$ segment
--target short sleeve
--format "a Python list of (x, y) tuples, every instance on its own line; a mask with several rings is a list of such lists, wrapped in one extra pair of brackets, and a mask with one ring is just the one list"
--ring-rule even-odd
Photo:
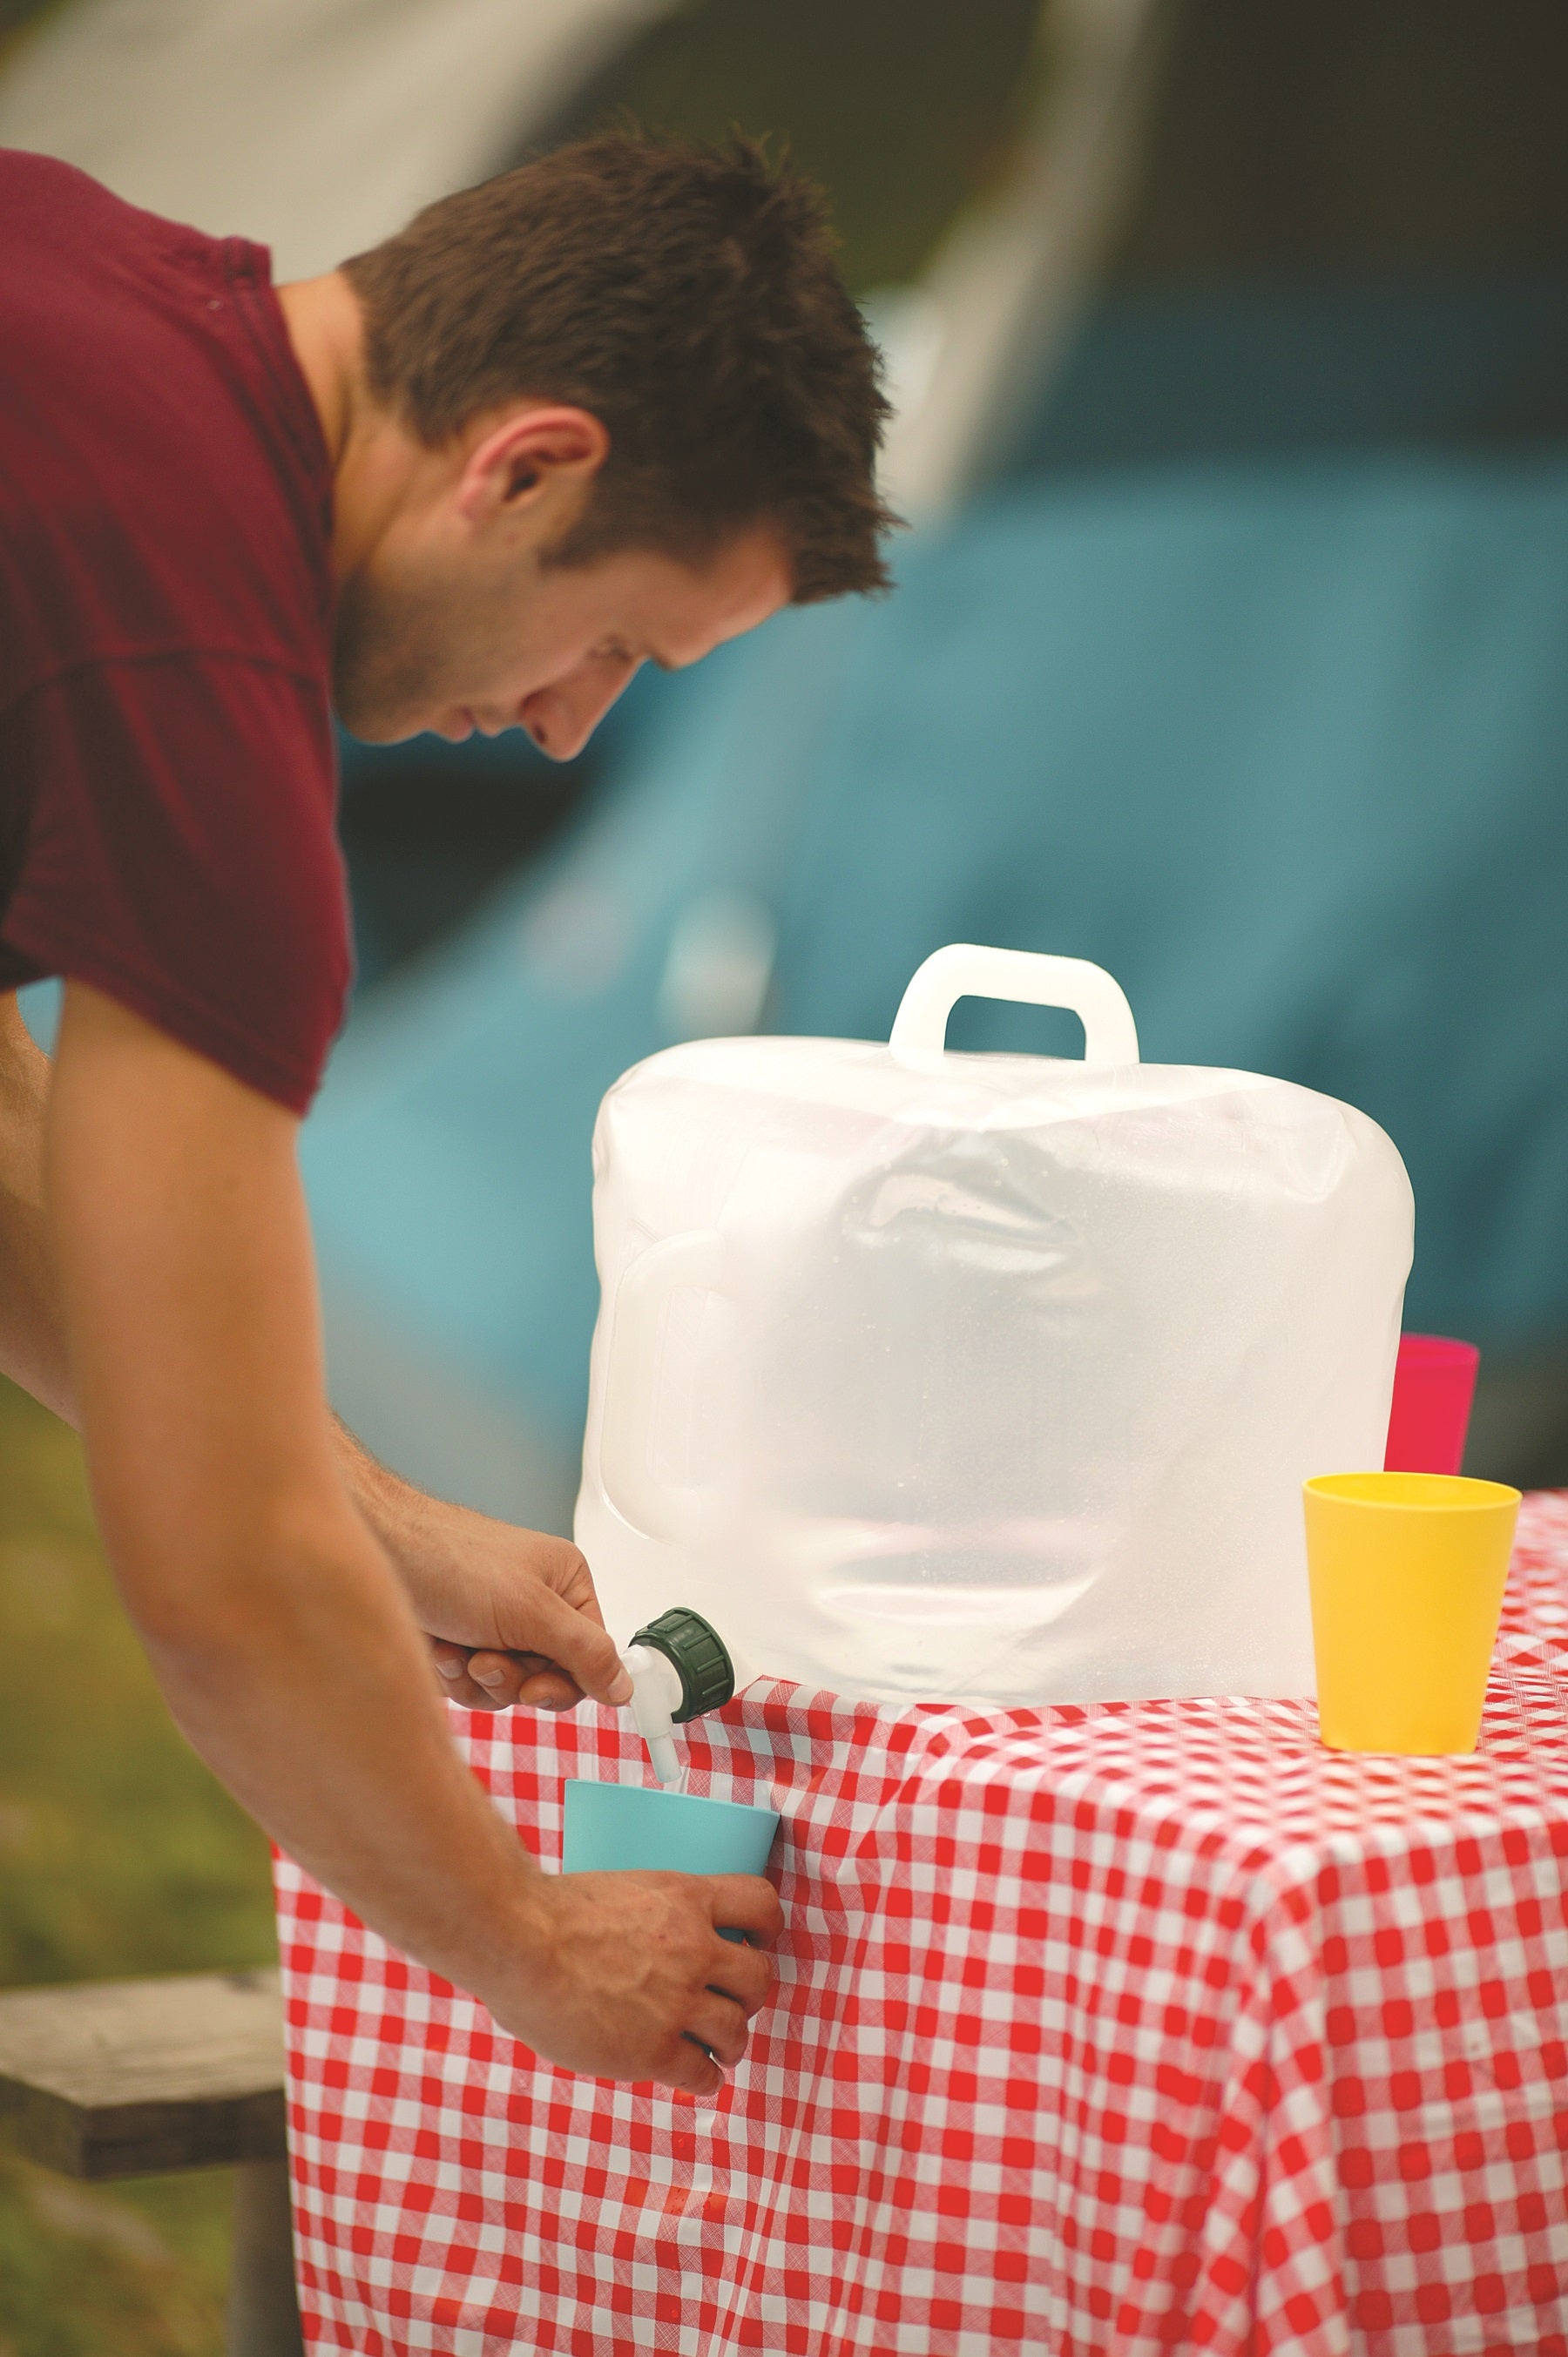
[(11, 748), (32, 787), (27, 836), (0, 937), (41, 971), (82, 979), (295, 1114), (307, 1109), (343, 1015), (351, 973), (347, 894), (337, 834), (334, 740), (325, 685), (284, 669), (244, 658), (186, 655), (90, 663), (34, 689), (8, 716)]

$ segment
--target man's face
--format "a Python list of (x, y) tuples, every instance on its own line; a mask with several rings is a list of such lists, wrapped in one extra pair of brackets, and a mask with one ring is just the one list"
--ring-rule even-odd
[(499, 534), (456, 541), (440, 533), (391, 538), (342, 585), (334, 665), (335, 698), (345, 726), (367, 742), (390, 743), (428, 729), (455, 741), (521, 725), (552, 759), (571, 759), (645, 660), (678, 670), (768, 618), (789, 600), (789, 561), (773, 533), (757, 527), (740, 533), (696, 567), (647, 550), (626, 550), (578, 565), (547, 565), (533, 535)]

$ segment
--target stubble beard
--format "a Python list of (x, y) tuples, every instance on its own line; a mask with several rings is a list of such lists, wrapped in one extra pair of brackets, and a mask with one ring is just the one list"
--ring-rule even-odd
[(337, 608), (332, 661), (333, 700), (339, 719), (348, 732), (368, 743), (393, 743), (416, 734), (461, 702), (446, 655), (454, 630), (450, 598), (358, 575), (343, 584)]

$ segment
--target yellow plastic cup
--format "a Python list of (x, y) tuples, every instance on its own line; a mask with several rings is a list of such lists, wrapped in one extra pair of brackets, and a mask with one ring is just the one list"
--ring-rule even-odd
[(1305, 1484), (1305, 1505), (1321, 1738), (1327, 1747), (1355, 1752), (1427, 1755), (1468, 1753), (1476, 1749), (1520, 1496), (1507, 1485), (1451, 1475), (1388, 1471), (1322, 1476)]

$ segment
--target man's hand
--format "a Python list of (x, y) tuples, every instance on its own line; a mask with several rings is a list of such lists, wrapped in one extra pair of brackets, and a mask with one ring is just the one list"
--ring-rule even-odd
[(401, 1575), (416, 1619), (428, 1639), (442, 1690), (450, 1699), (472, 1709), (502, 1709), (517, 1704), (554, 1711), (572, 1708), (585, 1697), (616, 1706), (630, 1700), (631, 1684), (606, 1630), (586, 1561), (565, 1539), (510, 1525), (427, 1496), (380, 1466), (339, 1426), (339, 1456), (356, 1502)]
[(783, 1927), (779, 1902), (769, 1883), (751, 1877), (697, 1878), (668, 1873), (614, 1873), (542, 1878), (535, 1888), (539, 1916), (515, 2001), (490, 1999), (499, 2020), (537, 2052), (564, 2067), (600, 2077), (658, 2083), (697, 2095), (715, 2093), (746, 2050), (748, 2020), (768, 1998), (773, 1978), (770, 1960), (756, 1948), (722, 1939), (717, 1925), (770, 1942)]
[[(482, 1533), (483, 1613), (465, 1610), (456, 1596), (413, 1589), (416, 1618), (430, 1640), (433, 1662), (448, 1698), (471, 1709), (504, 1709), (518, 1704), (551, 1711), (569, 1710), (585, 1698), (620, 1706), (631, 1699), (632, 1683), (606, 1631), (586, 1560), (570, 1541), (471, 1515)], [(476, 1643), (475, 1631), (488, 1620), (490, 1631)]]

